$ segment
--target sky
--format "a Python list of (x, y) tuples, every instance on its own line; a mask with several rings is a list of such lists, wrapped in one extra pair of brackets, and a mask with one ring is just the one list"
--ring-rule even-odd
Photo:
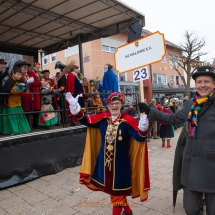
[(165, 39), (178, 45), (184, 41), (185, 41), (183, 36), (186, 30), (194, 32), (199, 39), (204, 38), (206, 39), (206, 45), (200, 50), (209, 54), (201, 57), (200, 60), (209, 62), (213, 63), (213, 58), (215, 58), (215, 11), (214, 13), (215, 5), (215, 0), (182, 0), (178, 1), (174, 0), (120, 0), (145, 15), (145, 25), (144, 29), (154, 32), (158, 31), (164, 34)]

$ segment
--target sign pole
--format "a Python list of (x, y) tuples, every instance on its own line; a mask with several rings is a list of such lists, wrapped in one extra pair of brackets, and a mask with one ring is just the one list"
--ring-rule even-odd
[[(143, 80), (141, 80), (140, 83), (139, 87), (140, 85), (140, 102), (144, 102), (144, 89)], [(142, 116), (146, 115), (145, 114), (145, 112), (141, 113)]]
[(140, 82), (140, 102), (144, 102), (144, 87), (142, 79)]

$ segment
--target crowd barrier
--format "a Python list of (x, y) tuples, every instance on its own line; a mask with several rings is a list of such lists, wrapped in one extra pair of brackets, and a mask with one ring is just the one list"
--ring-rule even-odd
[[(63, 128), (68, 127), (67, 118), (66, 113), (70, 110), (66, 108), (66, 102), (65, 95), (63, 94), (55, 94), (60, 97), (59, 102), (60, 100), (60, 105), (58, 102), (58, 109), (56, 109), (53, 111), (42, 111), (40, 110), (27, 112), (23, 111), (22, 113), (8, 114), (2, 114), (0, 111), (0, 117), (2, 116), (17, 115), (22, 114), (31, 115), (37, 113), (39, 113), (56, 112), (61, 114), (59, 115), (61, 118), (60, 123), (61, 123)], [(92, 95), (97, 93), (83, 93), (83, 97), (85, 101), (84, 104), (86, 105), (82, 106), (82, 108), (83, 111), (88, 114), (95, 114), (97, 106), (93, 106), (91, 101)], [(126, 109), (129, 105), (130, 107), (132, 106), (135, 110), (135, 116), (139, 115), (138, 114), (138, 111), (137, 104), (139, 100), (139, 97), (137, 93), (131, 93), (127, 94), (123, 94), (126, 96), (128, 95), (133, 97), (136, 102), (132, 103), (124, 103), (122, 106), (122, 108)], [(105, 93), (100, 93), (100, 97), (103, 99), (107, 98), (109, 94)], [(30, 93), (29, 97), (30, 96), (37, 94), (41, 94), (39, 93)], [(9, 95), (9, 93), (0, 93), (0, 95)], [(103, 108), (107, 108), (106, 104), (104, 107), (104, 105), (100, 107)], [(34, 109), (34, 107), (31, 108)], [(32, 124), (30, 123), (29, 123), (30, 125)]]

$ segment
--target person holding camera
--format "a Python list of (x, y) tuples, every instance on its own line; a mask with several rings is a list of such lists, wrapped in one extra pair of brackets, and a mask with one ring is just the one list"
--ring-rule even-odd
[(4, 99), (4, 105), (2, 108), (2, 114), (14, 114), (12, 115), (2, 116), (0, 129), (0, 133), (7, 134), (18, 134), (27, 133), (31, 130), (25, 114), (19, 114), (24, 112), (21, 106), (21, 97), (29, 94), (29, 90), (27, 85), (26, 85), (24, 80), (20, 77), (22, 77), (22, 72), (19, 67), (15, 67), (17, 68), (14, 68), (12, 76), (9, 77), (6, 81), (3, 88), (3, 92), (5, 93), (9, 93), (11, 94), (5, 96)]

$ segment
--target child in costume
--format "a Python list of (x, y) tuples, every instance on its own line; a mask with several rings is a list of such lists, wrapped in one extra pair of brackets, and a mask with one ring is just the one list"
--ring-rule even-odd
[[(165, 140), (167, 140), (167, 148), (170, 148), (171, 147), (170, 142), (170, 140), (173, 136), (174, 138), (174, 132), (173, 134), (174, 128), (173, 126), (168, 124), (164, 122), (160, 122), (160, 136), (162, 139), (162, 147), (165, 147)], [(161, 111), (167, 114), (171, 114), (171, 111), (169, 109), (168, 103), (166, 103), (163, 106), (163, 110)]]
[[(41, 111), (54, 111), (52, 104), (53, 99), (52, 101), (53, 94), (56, 94), (60, 92), (60, 90), (58, 89), (51, 89), (49, 82), (43, 82), (41, 85)], [(39, 114), (39, 120), (38, 124), (39, 126), (43, 126), (47, 128), (48, 128), (53, 125), (57, 124), (57, 120), (56, 116), (54, 112), (43, 112)]]
[(4, 101), (2, 111), (3, 114), (17, 114), (19, 115), (13, 115), (3, 116), (1, 122), (2, 124), (0, 132), (4, 134), (20, 134), (29, 132), (31, 130), (25, 114), (21, 114), (19, 113), (23, 113), (23, 110), (21, 106), (21, 96), (28, 96), (29, 94), (28, 86), (26, 85), (24, 80), (20, 77), (22, 77), (22, 72), (19, 67), (15, 67), (12, 75), (7, 79), (3, 88), (5, 94), (6, 93), (10, 93), (10, 94), (4, 97)]
[(121, 114), (120, 112), (124, 99), (124, 95), (118, 92), (114, 92), (105, 100), (109, 112), (92, 115), (86, 115), (82, 112), (79, 104), (78, 103), (78, 96), (74, 99), (70, 92), (66, 94), (66, 99), (70, 105), (70, 110), (72, 114), (76, 116), (81, 123), (87, 126), (87, 133), (85, 149), (82, 162), (82, 166), (80, 172), (80, 177), (79, 181), (90, 189), (104, 192), (110, 195), (111, 203), (113, 206), (113, 215), (121, 215), (123, 209), (123, 215), (134, 215), (127, 201), (126, 196), (132, 196), (133, 198), (140, 197), (141, 201), (145, 201), (148, 197), (148, 191), (150, 188), (148, 162), (148, 154), (146, 139), (147, 138), (148, 124), (147, 116), (141, 116), (139, 123), (136, 119), (126, 114)]

